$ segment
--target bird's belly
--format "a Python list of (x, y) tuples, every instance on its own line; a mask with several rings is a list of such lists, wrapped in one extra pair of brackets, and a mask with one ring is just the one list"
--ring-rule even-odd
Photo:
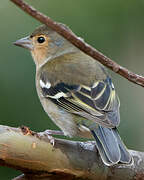
[(44, 98), (40, 98), (41, 100), (41, 102), (45, 111), (51, 119), (64, 133), (64, 135), (71, 137), (77, 137), (92, 138), (91, 134), (88, 128), (85, 127), (76, 123), (75, 117), (76, 116), (62, 109), (57, 106), (49, 99), (47, 99), (43, 97)]
[(66, 136), (68, 136), (72, 137), (76, 135), (77, 133), (77, 127), (74, 121), (73, 120), (72, 115), (68, 113), (65, 111), (64, 111), (57, 106), (50, 100), (43, 97), (42, 99), (41, 97), (41, 102), (45, 111), (54, 123), (63, 131)]

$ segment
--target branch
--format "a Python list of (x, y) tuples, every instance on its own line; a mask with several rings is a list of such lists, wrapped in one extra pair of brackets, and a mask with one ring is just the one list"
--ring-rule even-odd
[(25, 174), (18, 177), (14, 179), (17, 180), (40, 179), (51, 180), (52, 178), (57, 179), (79, 179), (79, 178), (83, 179), (96, 180), (96, 179), (103, 180), (107, 180), (108, 178), (111, 180), (120, 180), (124, 179), (131, 180), (137, 180), (140, 178), (144, 178), (144, 153), (130, 150), (130, 154), (134, 157), (134, 164), (130, 166), (126, 165), (117, 165), (113, 167), (108, 167), (103, 164), (99, 155), (96, 149), (95, 143), (94, 141), (84, 142), (71, 141), (60, 139), (55, 139), (47, 134), (46, 132), (38, 133), (33, 132), (26, 128), (14, 128), (0, 125), (0, 166), (7, 166), (16, 169), (20, 170)]
[(84, 42), (81, 38), (78, 37), (73, 33), (66, 29), (58, 23), (54, 21), (50, 18), (43, 14), (38, 11), (31, 6), (30, 6), (22, 0), (9, 0), (11, 1), (21, 8), (24, 11), (42, 23), (45, 24), (54, 30), (65, 38), (78, 48), (104, 65), (116, 73), (117, 73), (130, 81), (143, 87), (144, 87), (144, 77), (134, 73), (116, 63), (106, 56), (88, 44)]

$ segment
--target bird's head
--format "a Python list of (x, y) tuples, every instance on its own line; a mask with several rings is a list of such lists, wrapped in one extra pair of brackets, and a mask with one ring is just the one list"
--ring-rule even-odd
[[(16, 45), (27, 49), (31, 51), (31, 53), (36, 65), (40, 65), (44, 63), (48, 60), (52, 58), (56, 57), (64, 53), (75, 50), (77, 49), (70, 43), (60, 35), (45, 25), (43, 25), (39, 27), (35, 29), (35, 30), (31, 35), (24, 38), (20, 39), (13, 43)], [(68, 28), (66, 26), (62, 25), (64, 28)]]

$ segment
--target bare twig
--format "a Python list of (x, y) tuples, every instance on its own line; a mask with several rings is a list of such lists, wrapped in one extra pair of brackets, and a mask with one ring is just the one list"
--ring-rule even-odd
[(130, 154), (134, 157), (134, 165), (117, 165), (112, 167), (108, 167), (103, 164), (95, 146), (95, 141), (84, 142), (63, 140), (64, 139), (55, 139), (45, 132), (37, 133), (31, 131), (27, 128), (14, 128), (0, 125), (0, 166), (6, 166), (11, 167), (22, 171), (25, 174), (14, 179), (17, 180), (26, 180), (31, 179), (38, 180), (42, 179), (48, 180), (57, 179), (78, 180), (76, 179), (94, 180), (98, 179), (99, 180), (125, 180), (123, 179), (132, 180), (144, 179), (144, 153), (130, 150)]
[(134, 83), (144, 87), (144, 77), (134, 73), (123, 67), (118, 64), (107, 57), (97, 50), (93, 48), (93, 47), (86, 43), (81, 39), (76, 36), (75, 34), (70, 32), (58, 23), (54, 21), (50, 18), (43, 14), (38, 11), (31, 6), (26, 3), (22, 0), (9, 0), (12, 1), (14, 3), (27, 13), (42, 23), (45, 24), (60, 34), (69, 41), (73, 44), (78, 48), (90, 56), (97, 60), (104, 65), (116, 73), (117, 73), (124, 77), (130, 81)]

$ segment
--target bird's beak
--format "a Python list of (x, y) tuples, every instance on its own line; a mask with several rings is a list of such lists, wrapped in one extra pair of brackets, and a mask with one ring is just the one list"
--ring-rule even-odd
[(33, 47), (32, 42), (29, 36), (26, 37), (21, 39), (20, 39), (13, 43), (14, 45), (18, 46), (31, 50), (33, 50)]

